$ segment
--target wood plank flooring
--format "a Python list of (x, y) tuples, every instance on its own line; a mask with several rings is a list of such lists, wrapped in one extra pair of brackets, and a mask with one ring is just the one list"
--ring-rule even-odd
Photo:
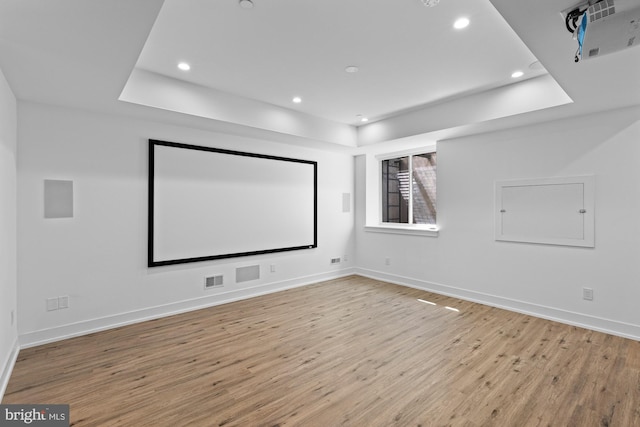
[(640, 343), (638, 342), (356, 276), (345, 278), (84, 336), (21, 351), (2, 403), (69, 403), (72, 426), (556, 426), (640, 426)]

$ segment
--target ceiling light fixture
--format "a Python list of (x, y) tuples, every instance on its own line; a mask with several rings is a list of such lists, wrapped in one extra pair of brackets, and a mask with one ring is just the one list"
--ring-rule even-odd
[(302, 102), (302, 99), (299, 97), (297, 96), (292, 99), (293, 104), (294, 103), (297, 103), (298, 104)]
[(190, 66), (188, 63), (184, 62), (181, 62), (177, 65), (180, 70), (185, 71), (189, 71), (191, 67)]
[(523, 72), (518, 70), (512, 73), (511, 77), (515, 79), (516, 78), (522, 77), (524, 74)]
[(463, 17), (456, 20), (453, 25), (455, 29), (463, 29), (467, 27), (470, 23), (470, 21), (468, 18), (464, 17)]
[(357, 66), (351, 65), (346, 67), (345, 70), (348, 73), (355, 73), (359, 71), (359, 68)]
[(438, 5), (440, 0), (422, 0), (422, 3), (427, 7), (432, 7)]
[(239, 0), (239, 5), (244, 9), (251, 9), (254, 7), (254, 3), (250, 0)]

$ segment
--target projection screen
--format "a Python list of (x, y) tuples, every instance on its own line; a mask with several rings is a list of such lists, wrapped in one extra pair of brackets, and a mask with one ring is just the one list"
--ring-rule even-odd
[(149, 174), (148, 263), (149, 267), (306, 249), (317, 247), (317, 162), (154, 140), (149, 140)]

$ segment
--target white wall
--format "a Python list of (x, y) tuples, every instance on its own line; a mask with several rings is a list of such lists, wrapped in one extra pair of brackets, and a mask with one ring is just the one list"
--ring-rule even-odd
[[(20, 102), (18, 122), (19, 146), (18, 262), (19, 282), (19, 326), (21, 345), (26, 346), (139, 320), (316, 281), (349, 273), (354, 255), (353, 212), (342, 213), (342, 193), (353, 193), (354, 177), (352, 156), (343, 153), (322, 151), (154, 122), (24, 102)], [(319, 161), (319, 228), (317, 249), (147, 269), (147, 142), (149, 138)], [(74, 184), (74, 217), (69, 219), (43, 219), (43, 182), (46, 178), (72, 180)], [(235, 284), (235, 267), (260, 264), (261, 276), (259, 280)], [(70, 296), (70, 308), (46, 312), (45, 298)], [(204, 277), (225, 274), (225, 288), (204, 291)], [(330, 258), (349, 256), (349, 261), (335, 266), (330, 265)], [(277, 271), (270, 273), (272, 263)]]
[[(334, 277), (356, 271), (362, 274), (640, 339), (640, 324), (635, 303), (640, 299), (640, 265), (637, 261), (640, 225), (636, 218), (640, 208), (640, 108), (630, 109), (438, 142), (438, 193), (439, 237), (421, 237), (363, 232), (366, 188), (364, 156), (356, 159), (355, 165), (350, 155), (251, 139), (180, 126), (30, 103), (20, 102), (18, 122), (18, 270), (19, 330), (22, 344), (27, 346), (127, 323)], [(319, 164), (319, 247), (313, 250), (148, 269), (146, 265), (147, 142), (150, 138), (316, 160)], [(495, 180), (581, 175), (596, 175), (596, 245), (594, 249), (498, 242), (493, 239), (493, 193)], [(75, 215), (72, 219), (43, 219), (43, 179), (68, 179), (74, 181)], [(260, 264), (261, 280), (234, 284), (235, 267)], [(222, 290), (203, 291), (204, 276), (224, 273), (226, 285)], [(71, 308), (46, 312), (45, 298), (69, 295)], [(342, 212), (342, 193), (356, 194), (356, 215)], [(582, 286), (594, 288), (594, 302), (581, 300)], [(329, 265), (330, 258), (349, 256), (349, 261), (336, 266)]]
[[(356, 235), (359, 273), (558, 320), (640, 339), (640, 320), (638, 313), (640, 266), (639, 258), (640, 234), (640, 108), (633, 108), (503, 131), (438, 142), (438, 224), (441, 229), (438, 237), (421, 237), (363, 232), (366, 206), (363, 196), (370, 182), (364, 181), (372, 162), (363, 155), (356, 160)], [(494, 241), (494, 181), (502, 180), (586, 175), (595, 174), (596, 226), (595, 249), (503, 242)], [(582, 287), (594, 288), (594, 301), (582, 300)], [(391, 258), (391, 266), (384, 263), (385, 257)]]
[(17, 300), (16, 221), (17, 198), (16, 193), (17, 180), (16, 173), (16, 129), (17, 125), (16, 112), (16, 100), (1, 70), (0, 72), (0, 401), (4, 392), (17, 352), (17, 324), (14, 318), (16, 312)]

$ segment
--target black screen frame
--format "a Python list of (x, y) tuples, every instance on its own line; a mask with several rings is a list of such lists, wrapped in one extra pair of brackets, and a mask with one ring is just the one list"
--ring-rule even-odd
[[(317, 162), (307, 160), (230, 150), (211, 147), (149, 139), (148, 144), (148, 243), (147, 265), (151, 267), (190, 263), (215, 260), (283, 252), (317, 248), (318, 232), (318, 177)], [(154, 190), (155, 186), (155, 146), (163, 146), (223, 154), (227, 155), (253, 157), (286, 162), (291, 162), (308, 164), (313, 166), (313, 185), (314, 189), (313, 204), (313, 243), (305, 245), (257, 250), (242, 252), (163, 260), (155, 260), (154, 253), (154, 236), (156, 225), (154, 220), (155, 200)]]

